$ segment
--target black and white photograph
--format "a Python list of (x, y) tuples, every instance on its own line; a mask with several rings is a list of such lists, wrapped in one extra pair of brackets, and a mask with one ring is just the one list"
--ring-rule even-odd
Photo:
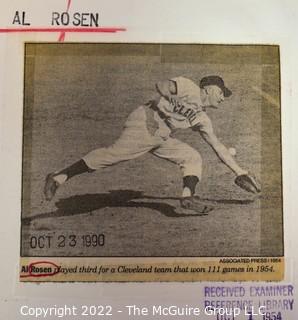
[(246, 45), (110, 43), (26, 43), (24, 53), (24, 84), (21, 249), (21, 257), (283, 257), (283, 221), (282, 198), (280, 82), (279, 47), (274, 45)]

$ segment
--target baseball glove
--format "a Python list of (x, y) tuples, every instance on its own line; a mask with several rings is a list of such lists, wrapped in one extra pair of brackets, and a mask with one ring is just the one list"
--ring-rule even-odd
[(259, 185), (255, 179), (251, 175), (247, 174), (243, 174), (236, 177), (235, 182), (236, 186), (237, 185), (244, 190), (248, 192), (250, 192), (256, 194), (262, 191)]

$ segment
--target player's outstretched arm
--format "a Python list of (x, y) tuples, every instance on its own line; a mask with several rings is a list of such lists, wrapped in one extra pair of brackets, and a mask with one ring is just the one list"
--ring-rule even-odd
[(222, 144), (214, 133), (215, 132), (200, 132), (204, 140), (210, 145), (217, 155), (220, 160), (234, 172), (237, 176), (244, 175), (248, 174), (248, 172), (240, 167), (235, 160), (231, 155), (227, 148)]
[(193, 128), (194, 131), (199, 131), (204, 140), (211, 146), (217, 155), (219, 159), (235, 173), (237, 177), (234, 181), (238, 186), (248, 192), (256, 194), (260, 193), (261, 191), (260, 185), (259, 185), (254, 177), (248, 174), (248, 172), (240, 167), (231, 155), (227, 148), (221, 143), (213, 131), (212, 125), (210, 120), (206, 114), (202, 114), (199, 119), (200, 121)]
[(248, 172), (240, 167), (236, 162), (226, 147), (222, 144), (214, 133), (212, 124), (210, 119), (205, 113), (201, 113), (198, 118), (198, 122), (192, 129), (199, 132), (205, 141), (210, 145), (217, 155), (220, 160), (228, 167), (238, 176), (247, 174)]

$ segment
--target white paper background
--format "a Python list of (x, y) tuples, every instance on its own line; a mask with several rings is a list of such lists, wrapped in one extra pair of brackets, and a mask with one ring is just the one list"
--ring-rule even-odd
[[(296, 283), (298, 254), (297, 253), (298, 238), (297, 234), (296, 199), (298, 192), (298, 148), (297, 143), (298, 129), (297, 125), (298, 115), (298, 64), (297, 60), (298, 44), (298, 2), (294, 0), (249, 0), (245, 1), (233, 0), (217, 1), (187, 0), (161, 0), (157, 1), (141, 0), (107, 0), (95, 1), (72, 0), (71, 11), (99, 12), (101, 25), (105, 27), (126, 27), (128, 32), (113, 34), (66, 34), (66, 41), (105, 42), (155, 42), (212, 43), (279, 44), (281, 49), (282, 103), (284, 206), (285, 247), (287, 269), (285, 283)], [(116, 305), (135, 304), (200, 304), (204, 283), (142, 284), (19, 284), (17, 278), (18, 271), (20, 223), (22, 118), (23, 56), (23, 41), (57, 41), (59, 34), (8, 34), (0, 33), (0, 189), (1, 217), (0, 232), (0, 250), (1, 254), (0, 275), (0, 319), (24, 319), (19, 313), (19, 306), (23, 304), (36, 305), (71, 304), (110, 304)], [(2, 0), (0, 4), (0, 28), (10, 27), (16, 10), (25, 10), (32, 27), (50, 27), (51, 11), (62, 11), (66, 9), (67, 0), (40, 1), (36, 0), (16, 1)], [(293, 312), (287, 319), (296, 319)], [(114, 318), (128, 318), (118, 315)]]

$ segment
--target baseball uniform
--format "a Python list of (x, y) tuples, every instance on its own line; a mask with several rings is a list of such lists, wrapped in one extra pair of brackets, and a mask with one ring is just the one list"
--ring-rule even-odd
[(119, 138), (109, 147), (96, 149), (85, 155), (82, 159), (62, 170), (47, 174), (44, 190), (46, 200), (52, 200), (59, 186), (76, 175), (114, 165), (121, 162), (136, 158), (148, 152), (160, 158), (173, 162), (180, 167), (183, 177), (183, 185), (182, 196), (180, 200), (181, 207), (204, 213), (209, 212), (212, 208), (196, 202), (194, 196), (196, 186), (202, 175), (202, 162), (200, 154), (195, 149), (173, 137), (174, 130), (191, 128), (195, 131), (199, 131), (204, 139), (215, 151), (219, 159), (237, 175), (236, 184), (245, 190), (251, 192), (258, 193), (260, 189), (253, 178), (238, 165), (227, 149), (217, 138), (213, 131), (211, 122), (205, 111), (205, 107), (211, 105), (216, 107), (233, 93), (225, 86), (223, 79), (218, 76), (208, 76), (201, 79), (199, 86), (187, 78), (179, 77), (157, 84), (157, 90), (160, 94), (160, 98), (144, 105), (140, 106), (128, 116), (123, 130)]
[(187, 144), (180, 141), (171, 136), (174, 131), (178, 129), (184, 129), (196, 126), (200, 131), (212, 131), (212, 127), (211, 122), (204, 110), (202, 104), (200, 97), (200, 89), (195, 83), (188, 79), (183, 77), (179, 77), (171, 79), (176, 85), (176, 93), (168, 100), (162, 96), (155, 109), (145, 105), (139, 107), (130, 114), (125, 123), (122, 134), (114, 144), (106, 148), (95, 149), (82, 158), (89, 168), (94, 170), (107, 167), (121, 162), (136, 158), (148, 152), (160, 158), (165, 159), (179, 165), (183, 176), (196, 176), (201, 179), (202, 163), (200, 154), (194, 149)]

